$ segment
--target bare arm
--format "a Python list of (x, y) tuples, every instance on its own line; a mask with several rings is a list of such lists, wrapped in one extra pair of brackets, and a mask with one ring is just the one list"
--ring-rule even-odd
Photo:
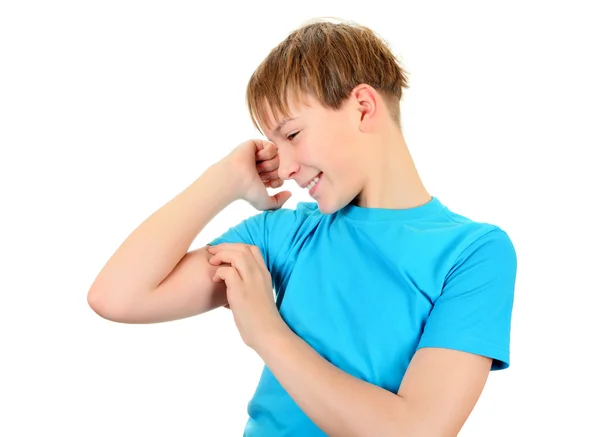
[(211, 167), (183, 191), (144, 221), (121, 245), (108, 261), (95, 280), (88, 293), (88, 303), (95, 312), (106, 319), (126, 323), (154, 323), (184, 318), (203, 313), (227, 303), (223, 285), (212, 282), (215, 268), (208, 263), (208, 254), (205, 248), (187, 252), (193, 241), (202, 229), (223, 209), (230, 203), (239, 198), (238, 189), (241, 183), (236, 177), (236, 172), (228, 171), (226, 162), (219, 162)]
[(278, 177), (279, 159), (276, 146), (271, 142), (260, 140), (248, 140), (240, 145), (225, 158), (208, 168), (202, 175), (183, 191), (144, 221), (121, 245), (108, 261), (91, 286), (87, 298), (90, 307), (99, 315), (109, 320), (126, 323), (153, 323), (169, 321), (197, 315), (227, 304), (225, 285), (212, 281), (217, 267), (208, 263), (209, 255), (205, 247), (187, 252), (195, 238), (216, 215), (234, 200), (245, 199), (258, 210), (279, 209), (292, 194), (288, 191), (281, 191), (271, 196), (266, 187), (279, 188), (284, 182)]
[(273, 331), (268, 339), (256, 350), (273, 374), (298, 405), (328, 436), (427, 437), (456, 437), (478, 400), (486, 382), (492, 362), (490, 358), (456, 350), (440, 348), (420, 348), (415, 354), (403, 378), (398, 392), (394, 393), (346, 373), (323, 358), (307, 343), (286, 327), (278, 331)]

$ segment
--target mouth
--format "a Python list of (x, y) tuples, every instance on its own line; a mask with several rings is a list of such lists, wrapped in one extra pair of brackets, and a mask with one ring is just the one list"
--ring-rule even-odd
[(322, 172), (321, 172), (307, 184), (306, 189), (309, 190), (309, 194), (312, 195), (316, 192), (316, 188), (317, 189), (322, 176)]

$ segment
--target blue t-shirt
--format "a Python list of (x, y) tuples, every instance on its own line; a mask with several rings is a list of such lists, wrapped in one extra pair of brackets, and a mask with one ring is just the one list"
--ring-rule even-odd
[[(315, 203), (299, 203), (296, 208), (262, 212), (243, 221), (209, 244), (237, 242), (258, 246), (271, 274), (278, 308), (283, 319), (291, 329), (328, 361), (351, 375), (396, 393), (411, 359), (417, 349), (427, 347), (456, 349), (493, 358), (493, 370), (508, 368), (511, 318), (517, 262), (514, 248), (505, 231), (494, 225), (476, 222), (452, 212), (433, 196), (428, 203), (414, 208), (399, 210), (347, 206), (333, 214), (322, 214)], [(244, 433), (245, 437), (298, 436), (326, 436), (302, 411), (265, 365), (255, 393), (248, 406), (249, 419)]]

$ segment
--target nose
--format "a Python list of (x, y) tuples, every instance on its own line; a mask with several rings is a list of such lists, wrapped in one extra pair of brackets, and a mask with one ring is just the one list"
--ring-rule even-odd
[(279, 163), (278, 176), (283, 180), (293, 179), (294, 175), (298, 173), (300, 167), (297, 161), (294, 156), (292, 151), (286, 150), (282, 150), (286, 148), (279, 148), (278, 152), (279, 158)]

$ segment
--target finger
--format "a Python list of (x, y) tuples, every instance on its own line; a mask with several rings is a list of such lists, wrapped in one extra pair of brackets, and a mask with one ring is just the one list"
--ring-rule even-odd
[(251, 141), (255, 147), (255, 153), (257, 153), (265, 148), (271, 144), (273, 144), (271, 141), (262, 139), (253, 139), (249, 141)]
[(260, 176), (262, 181), (268, 181), (275, 180), (279, 178), (278, 174), (278, 170), (275, 170), (270, 172), (261, 174)]
[(223, 243), (213, 246), (207, 245), (207, 249), (210, 255), (208, 262), (212, 265), (216, 266), (220, 265), (224, 263), (219, 257), (215, 257), (214, 255), (224, 250), (242, 250), (244, 245), (243, 243)]
[(213, 246), (208, 246), (208, 250), (213, 256), (209, 258), (209, 262), (219, 263), (226, 262), (226, 258), (234, 255), (232, 254), (220, 258), (218, 255), (226, 252), (239, 252), (243, 255), (250, 253), (258, 264), (267, 267), (264, 263), (264, 258), (260, 249), (258, 246), (241, 243), (223, 243)]
[(270, 172), (279, 168), (279, 164), (280, 164), (278, 155), (277, 156), (273, 158), (265, 161), (260, 162), (256, 167), (259, 174), (262, 173)]
[(238, 286), (242, 281), (240, 276), (236, 269), (232, 267), (219, 267), (216, 271), (213, 277), (213, 282), (224, 282), (228, 288)]
[(272, 188), (278, 188), (282, 186), (283, 186), (284, 182), (282, 179), (276, 178), (278, 179), (270, 180), (272, 181), (267, 181), (267, 184)]
[(265, 263), (264, 258), (261, 251), (260, 250), (257, 246), (249, 246), (249, 249), (255, 260), (258, 265), (266, 270), (268, 270)]
[(283, 206), (283, 205), (292, 195), (293, 194), (289, 191), (282, 191), (270, 196), (269, 197), (269, 204), (268, 209), (274, 210), (279, 209)]
[(256, 156), (256, 162), (259, 162), (269, 160), (273, 158), (277, 155), (278, 150), (275, 144), (270, 142), (263, 142), (262, 147), (257, 151)]
[(211, 265), (216, 266), (222, 265), (223, 263), (219, 258), (212, 255), (211, 256), (208, 260)]
[(229, 263), (232, 267), (236, 269), (239, 275), (242, 280), (249, 278), (260, 266), (252, 254), (249, 248), (245, 248), (243, 251), (233, 249), (227, 250), (223, 250), (213, 256), (213, 258), (217, 258), (217, 260), (212, 260), (210, 264), (219, 263)]
[[(229, 262), (233, 268), (237, 271), (241, 281), (247, 281), (252, 278), (261, 277), (261, 278), (269, 275), (269, 271), (264, 260), (262, 253), (257, 246), (245, 246), (244, 251), (228, 250), (230, 251), (225, 250), (213, 256), (219, 260), (218, 263), (225, 262)], [(212, 260), (210, 264), (214, 263)]]

